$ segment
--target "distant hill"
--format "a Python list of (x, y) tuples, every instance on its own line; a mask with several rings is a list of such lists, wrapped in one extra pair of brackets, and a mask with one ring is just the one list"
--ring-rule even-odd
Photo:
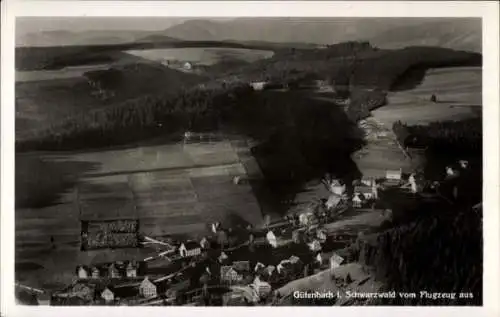
[(438, 46), (460, 50), (467, 50), (481, 53), (482, 34), (481, 29), (481, 20), (477, 18), (257, 18), (238, 18), (230, 20), (218, 20), (200, 19), (188, 20), (163, 30), (156, 31), (140, 30), (138, 23), (134, 24), (136, 31), (124, 30), (54, 31), (44, 31), (36, 33), (28, 33), (18, 34), (16, 38), (16, 46), (51, 46), (120, 44), (136, 42), (145, 42), (152, 43), (170, 41), (177, 39), (181, 40), (202, 41), (234, 41), (248, 43), (277, 43), (298, 45), (311, 44), (325, 45), (348, 41), (368, 41), (382, 48), (400, 48), (408, 46)]
[(441, 21), (436, 22), (405, 26), (388, 30), (370, 39), (371, 43), (377, 46), (385, 48), (399, 48), (409, 46), (435, 46), (467, 51), (482, 52), (482, 38), (481, 23), (471, 19), (467, 20)]
[(184, 40), (221, 40), (301, 43), (331, 44), (353, 40), (365, 40), (384, 48), (399, 48), (418, 45), (439, 46), (455, 49), (481, 52), (481, 19), (465, 18), (424, 18), (405, 19), (399, 18), (356, 18), (338, 18), (334, 19), (310, 18), (306, 19), (292, 18), (271, 18), (255, 19), (243, 18), (227, 21), (191, 20), (175, 25), (164, 31), (156, 33)]
[(157, 34), (152, 34), (154, 35), (149, 35), (143, 38), (137, 38), (135, 41), (135, 42), (140, 43), (158, 43), (173, 42), (180, 41), (176, 39), (168, 36)]

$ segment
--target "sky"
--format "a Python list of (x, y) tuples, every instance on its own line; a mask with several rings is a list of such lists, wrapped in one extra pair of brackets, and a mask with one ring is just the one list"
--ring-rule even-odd
[[(157, 17), (67, 17), (25, 17), (16, 19), (16, 34), (23, 35), (30, 33), (34, 33), (46, 31), (59, 31), (63, 30), (75, 32), (79, 32), (93, 30), (135, 30), (154, 31), (163, 30), (180, 23), (190, 19), (189, 18)], [(226, 20), (229, 18), (211, 18), (208, 20)]]

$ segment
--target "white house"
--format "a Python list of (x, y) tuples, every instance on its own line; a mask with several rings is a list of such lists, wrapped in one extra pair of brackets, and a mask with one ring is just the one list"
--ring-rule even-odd
[(468, 168), (468, 164), (469, 164), (467, 160), (459, 160), (459, 164), (461, 168), (466, 169)]
[(402, 170), (401, 168), (398, 170), (387, 170), (386, 173), (386, 178), (389, 180), (401, 180), (402, 174)]
[(120, 276), (120, 274), (118, 270), (114, 264), (114, 263), (110, 265), (108, 269), (108, 276), (111, 278), (119, 278)]
[(322, 248), (321, 243), (317, 240), (313, 240), (312, 242), (308, 243), (309, 249), (314, 252), (320, 251)]
[(359, 193), (355, 193), (352, 199), (352, 203), (354, 208), (361, 208), (363, 200), (361, 198)]
[(222, 251), (218, 258), (219, 262), (222, 262), (228, 259), (228, 256), (223, 252)]
[(126, 276), (129, 277), (136, 277), (137, 275), (137, 269), (133, 263), (131, 262), (129, 262), (126, 268)]
[(293, 264), (295, 264), (301, 261), (300, 258), (294, 255), (292, 255), (291, 257), (290, 255), (289, 261)]
[(253, 285), (258, 295), (258, 296), (262, 298), (267, 296), (271, 293), (272, 289), (271, 285), (268, 282), (260, 280), (261, 279), (257, 276), (256, 276), (253, 282)]
[(288, 259), (284, 259), (286, 260), (282, 260), (276, 267), (276, 269), (279, 274), (283, 273), (284, 269), (288, 266), (289, 268), (292, 264), (292, 262)]
[(330, 257), (330, 268), (333, 269), (338, 268), (344, 260), (343, 258), (335, 253)]
[(255, 265), (254, 270), (254, 272), (256, 272), (260, 270), (261, 269), (265, 268), (265, 265), (263, 263), (259, 262)]
[(326, 203), (325, 202), (325, 207), (329, 210), (330, 210), (338, 206), (342, 199), (341, 200), (341, 196), (335, 194), (331, 194), (328, 199)]
[(323, 263), (323, 257), (321, 253), (318, 253), (315, 258), (316, 262), (320, 264), (321, 266)]
[(258, 90), (263, 90), (266, 84), (266, 82), (253, 82), (250, 84), (253, 89), (257, 91)]
[(107, 304), (108, 303), (114, 301), (114, 294), (110, 289), (106, 287), (101, 294), (101, 298), (103, 298)]
[(377, 200), (379, 198), (378, 191), (378, 186), (375, 181), (373, 181), (371, 187), (372, 197), (370, 198)]
[(299, 216), (299, 220), (300, 224), (304, 226), (308, 226), (313, 220), (314, 216), (313, 212), (309, 211), (308, 211), (301, 213)]
[(327, 237), (326, 233), (324, 229), (317, 229), (316, 232), (316, 237), (318, 240), (323, 242), (326, 241)]
[(272, 265), (268, 265), (265, 270), (266, 270), (266, 272), (269, 276), (273, 276), (272, 275), (276, 269), (276, 267)]
[(225, 282), (232, 283), (241, 281), (242, 277), (232, 266), (222, 266), (221, 269), (220, 276), (220, 280)]
[(88, 277), (88, 273), (86, 269), (84, 268), (86, 267), (80, 266), (78, 269), (78, 278), (83, 279), (89, 278)]
[(417, 187), (416, 180), (414, 174), (411, 174), (409, 177), (409, 181), (412, 194), (413, 193), (417, 193)]
[(214, 224), (211, 224), (211, 230), (213, 233), (217, 233), (217, 230), (218, 228), (216, 223), (212, 223)]
[(236, 185), (240, 184), (241, 178), (240, 176), (236, 176), (234, 177), (233, 178), (233, 184)]
[(344, 195), (344, 194), (346, 190), (346, 186), (345, 184), (341, 184), (339, 181), (335, 180), (334, 180), (330, 182), (329, 188), (330, 192), (337, 195), (341, 196)]
[(139, 291), (140, 295), (146, 298), (156, 297), (157, 295), (157, 288), (155, 284), (148, 279), (148, 277), (145, 277), (143, 281), (141, 283), (139, 287)]
[(359, 194), (357, 195), (362, 196), (360, 198), (367, 200), (374, 198), (374, 188), (370, 187), (362, 186), (356, 186), (354, 189), (354, 194)]
[(266, 239), (271, 246), (275, 248), (277, 247), (278, 243), (277, 238), (273, 232), (272, 231), (268, 231), (268, 233), (266, 235)]
[(100, 277), (100, 270), (96, 267), (92, 267), (91, 270), (91, 277), (94, 279), (96, 279)]
[(203, 237), (200, 242), (200, 247), (203, 249), (208, 249), (210, 247), (210, 243), (206, 237)]
[(186, 242), (181, 244), (179, 248), (179, 253), (181, 257), (187, 257), (196, 256), (201, 254), (201, 248), (199, 244), (197, 242), (193, 241), (188, 241)]
[(459, 172), (450, 166), (447, 166), (445, 170), (446, 170), (446, 175), (449, 177), (456, 176), (458, 173)]

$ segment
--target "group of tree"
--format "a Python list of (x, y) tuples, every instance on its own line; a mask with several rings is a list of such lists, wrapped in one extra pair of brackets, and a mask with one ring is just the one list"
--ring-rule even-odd
[(393, 130), (401, 143), (411, 147), (416, 139), (419, 143), (424, 143), (434, 151), (444, 152), (446, 151), (453, 152), (453, 155), (475, 156), (480, 155), (482, 148), (482, 118), (470, 118), (470, 119), (433, 122), (423, 125), (408, 125), (398, 121), (393, 124)]
[(376, 89), (353, 89), (350, 93), (350, 103), (347, 110), (347, 113), (350, 119), (355, 122), (366, 118), (370, 116), (370, 112), (375, 109), (385, 105), (387, 102), (386, 96), (386, 92)]

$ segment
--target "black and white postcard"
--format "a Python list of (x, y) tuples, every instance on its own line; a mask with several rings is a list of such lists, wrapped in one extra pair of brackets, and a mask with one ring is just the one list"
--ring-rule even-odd
[[(65, 2), (52, 2), (62, 10), (56, 14), (18, 11), (10, 16), (13, 40), (10, 65), (2, 63), (12, 75), (9, 100), (2, 95), (2, 202), (2, 230), (11, 230), (1, 245), (9, 245), (7, 256), (12, 263), (9, 284), (16, 306), (80, 306), (118, 306), (137, 307), (162, 306), (166, 315), (179, 306), (355, 307), (362, 306), (451, 306), (484, 307), (498, 295), (498, 270), (485, 262), (498, 263), (498, 250), (484, 248), (498, 246), (498, 231), (498, 152), (497, 124), (498, 106), (498, 87), (486, 87), (485, 77), (498, 80), (498, 64), (487, 67), (487, 58), (498, 57), (498, 30), (486, 29), (486, 19), (498, 23), (497, 3), (480, 2), (469, 15), (447, 13), (445, 3), (435, 3), (441, 16), (422, 4), (413, 3), (420, 15), (407, 16), (413, 12), (384, 16), (380, 4), (371, 16), (326, 11), (317, 16), (296, 10), (289, 15), (285, 3), (275, 3), (271, 16), (245, 13), (245, 7), (222, 14), (223, 2), (203, 10), (179, 4), (183, 9), (170, 16), (167, 3), (164, 15), (142, 13), (140, 7), (102, 6), (94, 2), (90, 15), (75, 14), (85, 6), (74, 5), (70, 15), (64, 15)], [(370, 3), (352, 5), (365, 13)], [(495, 316), (493, 307), (477, 316)], [(258, 7), (267, 10), (264, 1), (247, 9)]]

